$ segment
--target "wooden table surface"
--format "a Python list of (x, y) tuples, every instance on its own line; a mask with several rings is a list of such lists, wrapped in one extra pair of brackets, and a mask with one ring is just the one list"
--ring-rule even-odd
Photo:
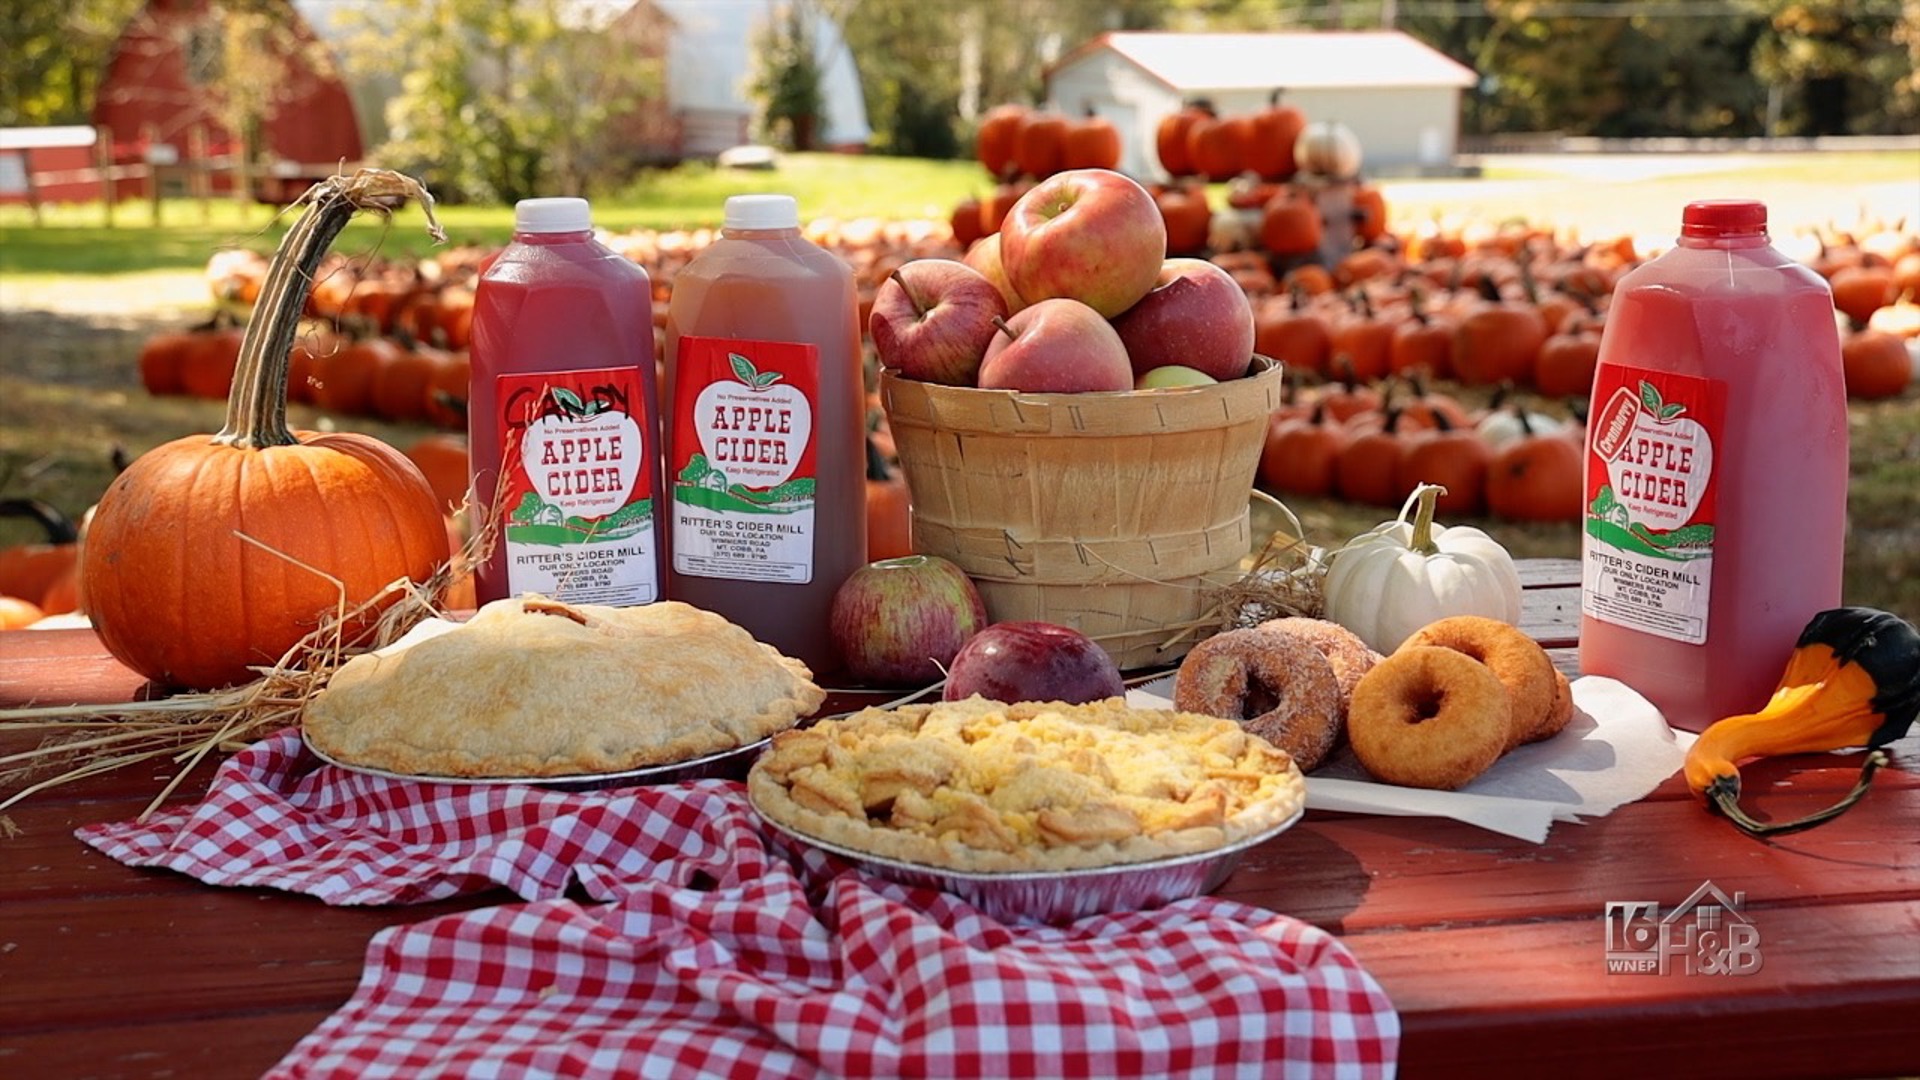
[[(1647, 798), (1587, 824), (1559, 824), (1539, 846), (1444, 820), (1309, 813), (1303, 823), (1253, 852), (1217, 895), (1295, 915), (1340, 935), (1396, 1002), (1405, 1028), (1401, 1062), (1407, 1076), (1878, 1076), (1920, 1071), (1920, 737), (1908, 736), (1861, 804), (1829, 825), (1769, 842), (1748, 839), (1692, 799), (1676, 775)], [(164, 766), (111, 773), (35, 796), (0, 816), (0, 1077), (256, 1077), (352, 993), (368, 938), (381, 927), (513, 899), (501, 891), (423, 906), (342, 909), (270, 890), (214, 888), (173, 872), (125, 868), (72, 838), (76, 826), (135, 816), (171, 774)], [(1760, 969), (1748, 974), (1686, 973), (1677, 956), (1667, 974), (1609, 974), (1604, 915), (1609, 902), (1652, 901), (1670, 913), (1706, 882), (1745, 897), (1745, 913), (1759, 932)], [(0, 704), (126, 701), (140, 681), (107, 657), (87, 630), (0, 634)], [(1779, 819), (1828, 805), (1855, 780), (1860, 754), (1756, 762), (1743, 769), (1753, 809)], [(1528, 562), (1525, 625), (1571, 671), (1578, 610), (1577, 567), (1566, 561)], [(197, 799), (211, 770), (202, 769), (176, 796)], [(29, 748), (25, 735), (4, 734), (0, 755)]]

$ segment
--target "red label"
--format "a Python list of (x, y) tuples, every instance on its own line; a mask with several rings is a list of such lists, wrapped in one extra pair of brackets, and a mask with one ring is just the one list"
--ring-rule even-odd
[(816, 460), (814, 428), (819, 391), (818, 347), (811, 344), (684, 336), (676, 352), (673, 440), (668, 465), (673, 562), (677, 572), (699, 576), (800, 583), (812, 580)]
[(512, 591), (540, 592), (576, 602), (622, 604), (648, 603), (658, 596), (654, 557), (652, 470), (647, 467), (654, 434), (644, 425), (644, 397), (638, 368), (616, 368), (500, 375), (497, 381), (498, 423), (505, 436), (502, 490), (496, 505)]

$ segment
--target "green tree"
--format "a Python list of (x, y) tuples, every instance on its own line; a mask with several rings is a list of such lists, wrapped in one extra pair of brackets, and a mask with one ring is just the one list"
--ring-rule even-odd
[(625, 163), (614, 122), (662, 91), (661, 65), (632, 51), (630, 42), (600, 26), (577, 20), (583, 8), (558, 0), (371, 0), (341, 14), (352, 40), (347, 52), (357, 77), (375, 78), (394, 70), (405, 71), (385, 109), (389, 138), (375, 156), (416, 173), (440, 198), (512, 201), (535, 195), (580, 194), (618, 177)]
[(98, 85), (120, 32), (142, 7), (144, 0), (9, 0), (0, 7), (0, 126), (33, 126), (88, 123)]
[(759, 107), (759, 122), (763, 138), (803, 151), (812, 149), (817, 126), (823, 111), (822, 76), (812, 24), (817, 14), (811, 4), (796, 0), (783, 4), (755, 33), (750, 93)]

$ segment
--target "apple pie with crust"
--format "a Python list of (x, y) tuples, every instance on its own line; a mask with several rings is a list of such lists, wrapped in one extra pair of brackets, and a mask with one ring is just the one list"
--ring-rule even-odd
[(341, 667), (305, 711), (305, 737), (318, 751), (339, 762), (416, 776), (528, 778), (601, 774), (674, 764), (758, 742), (810, 715), (826, 697), (805, 665), (776, 651), (720, 615), (673, 601), (626, 608), (569, 604), (530, 595), (488, 603), (464, 624), (399, 650), (356, 656)]
[(1081, 705), (1037, 703), (1004, 704), (976, 697), (964, 701), (869, 710), (777, 735), (748, 775), (753, 806), (778, 825), (828, 843), (886, 858), (962, 872), (1037, 871), (1088, 869), (1210, 851), (1275, 828), (1294, 818), (1304, 803), (1304, 780), (1288, 755), (1231, 721), (1188, 713), (1132, 708), (1119, 697)]

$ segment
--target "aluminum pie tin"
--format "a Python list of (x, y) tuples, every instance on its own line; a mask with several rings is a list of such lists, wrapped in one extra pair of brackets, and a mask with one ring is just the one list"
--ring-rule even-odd
[(1206, 895), (1224, 883), (1237, 868), (1245, 852), (1284, 832), (1300, 820), (1304, 807), (1275, 826), (1216, 849), (1155, 860), (1061, 871), (964, 872), (878, 856), (809, 836), (769, 817), (754, 804), (755, 811), (789, 846), (823, 852), (853, 865), (862, 873), (910, 886), (935, 889), (958, 897), (997, 921), (1063, 924), (1093, 915), (1157, 908), (1176, 901)]
[(309, 751), (328, 764), (347, 771), (398, 781), (466, 786), (531, 786), (564, 791), (590, 791), (632, 786), (661, 785), (709, 779), (743, 780), (755, 759), (771, 742), (770, 738), (680, 762), (649, 766), (615, 772), (531, 777), (481, 777), (447, 776), (402, 773), (356, 764), (338, 759), (315, 747), (302, 731), (302, 739)]

